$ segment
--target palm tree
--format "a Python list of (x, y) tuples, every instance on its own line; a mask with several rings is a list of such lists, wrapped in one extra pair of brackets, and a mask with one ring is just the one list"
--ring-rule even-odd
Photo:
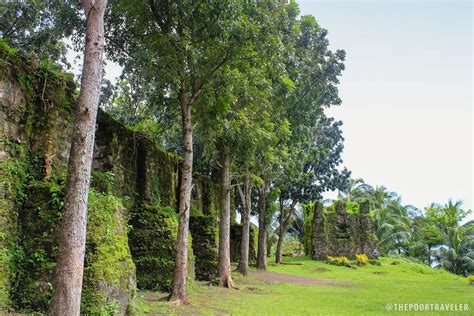
[(445, 269), (453, 273), (466, 276), (474, 273), (474, 234), (472, 228), (458, 227), (449, 229), (445, 245), (433, 251), (434, 256), (438, 264), (437, 266)]
[(339, 192), (338, 199), (344, 199), (349, 202), (352, 201), (356, 202), (361, 200), (365, 198), (370, 198), (371, 194), (369, 193), (373, 191), (373, 189), (370, 185), (366, 184), (363, 179), (360, 178), (356, 179), (349, 179), (345, 190)]
[(432, 204), (427, 210), (427, 216), (436, 222), (437, 226), (444, 236), (444, 240), (443, 245), (433, 251), (434, 256), (438, 267), (441, 267), (453, 273), (458, 274), (465, 275), (474, 273), (474, 227), (468, 223), (462, 226), (459, 226), (461, 222), (471, 211), (466, 211), (461, 208), (463, 201), (455, 201), (450, 200), (443, 206)]
[(377, 185), (373, 191), (371, 193), (371, 199), (373, 203), (376, 210), (380, 210), (381, 208), (386, 207), (389, 201), (393, 199), (395, 199), (399, 196), (394, 192), (389, 192), (385, 186), (379, 186)]
[(405, 207), (400, 204), (400, 199), (396, 199), (394, 200), (388, 200), (386, 207), (381, 207), (375, 211), (375, 228), (378, 239), (383, 252), (391, 252), (395, 251), (399, 254), (405, 253), (406, 251), (407, 244), (411, 238), (411, 229), (410, 231), (411, 224), (409, 214), (411, 206)]

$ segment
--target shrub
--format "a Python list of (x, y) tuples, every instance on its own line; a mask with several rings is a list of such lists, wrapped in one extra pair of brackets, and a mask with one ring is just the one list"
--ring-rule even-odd
[(337, 257), (327, 256), (327, 263), (334, 265), (350, 267), (352, 267), (350, 260), (346, 257), (345, 256)]
[(358, 266), (366, 265), (368, 261), (368, 259), (367, 255), (363, 254), (358, 254), (357, 256), (356, 254), (356, 259), (355, 261)]
[(355, 202), (348, 202), (346, 206), (347, 213), (351, 215), (356, 215), (360, 214), (360, 207), (359, 203)]
[(304, 253), (304, 246), (297, 240), (294, 239), (290, 240), (285, 240), (283, 241), (282, 250), (282, 255), (285, 256), (292, 256), (296, 254), (303, 253)]
[(474, 275), (470, 275), (469, 277), (468, 275), (468, 280), (469, 280), (471, 285), (474, 285)]

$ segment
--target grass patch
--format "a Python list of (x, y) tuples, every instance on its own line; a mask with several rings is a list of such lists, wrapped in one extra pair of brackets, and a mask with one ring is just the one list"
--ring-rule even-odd
[[(189, 297), (189, 305), (177, 307), (163, 301), (149, 299), (161, 294), (153, 293), (143, 293), (145, 298), (144, 313), (151, 313), (171, 315), (180, 314), (205, 315), (341, 315), (378, 315), (386, 313), (396, 315), (394, 311), (387, 313), (386, 304), (427, 304), (431, 303), (446, 304), (470, 304), (470, 311), (455, 313), (469, 315), (474, 308), (474, 287), (468, 285), (466, 279), (441, 270), (435, 270), (423, 265), (398, 259), (399, 263), (392, 266), (393, 258), (380, 258), (381, 266), (367, 265), (353, 269), (311, 260), (307, 257), (300, 258), (287, 258), (287, 262), (302, 263), (302, 265), (270, 265), (268, 271), (310, 278), (339, 281), (331, 285), (319, 284), (298, 284), (263, 281), (234, 274), (234, 278), (239, 289), (225, 289), (200, 283), (195, 287)], [(403, 312), (408, 315), (417, 313)], [(444, 315), (450, 312), (439, 312)], [(424, 313), (432, 315), (436, 312)]]

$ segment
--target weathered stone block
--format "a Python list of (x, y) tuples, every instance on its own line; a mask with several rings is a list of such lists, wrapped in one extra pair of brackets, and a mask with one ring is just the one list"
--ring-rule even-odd
[(370, 214), (369, 201), (363, 201), (356, 205), (351, 205), (353, 210), (359, 210), (355, 213), (348, 213), (347, 206), (344, 201), (336, 201), (331, 207), (324, 208), (320, 202), (315, 203), (314, 209), (312, 229), (312, 258), (316, 260), (326, 260), (327, 256), (341, 256), (352, 257), (358, 254), (365, 254), (370, 258), (376, 258), (379, 254), (377, 246), (377, 242), (374, 229), (374, 221)]

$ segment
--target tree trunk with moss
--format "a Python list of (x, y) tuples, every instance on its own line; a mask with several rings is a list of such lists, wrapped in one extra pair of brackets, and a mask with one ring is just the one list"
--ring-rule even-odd
[(174, 273), (173, 278), (173, 284), (170, 296), (169, 301), (179, 305), (187, 302), (186, 288), (187, 266), (188, 260), (188, 245), (189, 223), (190, 206), (192, 183), (193, 151), (193, 131), (191, 115), (191, 105), (184, 92), (180, 91), (179, 98), (182, 114), (183, 148), (184, 153), (181, 177), (179, 204), (179, 217), (177, 241), (177, 248)]
[(266, 191), (264, 186), (261, 187), (259, 187), (258, 213), (259, 219), (258, 241), (257, 260), (257, 270), (266, 270), (266, 232)]
[(219, 285), (225, 287), (231, 288), (234, 286), (231, 275), (230, 252), (230, 186), (231, 182), (230, 171), (230, 163), (231, 165), (230, 155), (225, 145), (221, 143), (220, 146), (220, 209), (219, 234)]
[(80, 93), (75, 109), (74, 124), (68, 167), (68, 176), (66, 186), (66, 193), (64, 201), (64, 211), (60, 233), (57, 265), (55, 273), (53, 294), (47, 315), (79, 315), (82, 290), (87, 219), (87, 206), (95, 133), (95, 129), (102, 75), (102, 58), (104, 47), (104, 13), (107, 1), (103, 0), (90, 1), (84, 0), (82, 4), (86, 17), (86, 43)]

